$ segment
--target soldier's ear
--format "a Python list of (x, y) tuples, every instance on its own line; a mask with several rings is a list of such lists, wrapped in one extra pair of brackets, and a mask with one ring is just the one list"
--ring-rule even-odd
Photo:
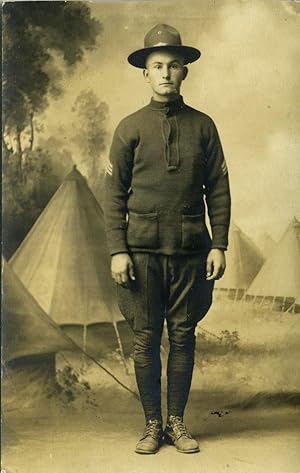
[(185, 66), (184, 65), (183, 72), (183, 79), (184, 81), (187, 76), (188, 74), (188, 68)]
[(148, 70), (146, 68), (144, 69), (143, 70), (143, 75), (147, 83), (148, 81), (149, 83)]

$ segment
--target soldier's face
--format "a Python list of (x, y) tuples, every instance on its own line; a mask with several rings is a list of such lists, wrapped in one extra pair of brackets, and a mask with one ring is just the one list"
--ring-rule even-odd
[(146, 62), (146, 68), (143, 72), (146, 80), (150, 85), (153, 91), (153, 99), (160, 101), (166, 101), (178, 97), (180, 90), (181, 84), (187, 75), (187, 69), (184, 64), (184, 59), (180, 54), (164, 50), (154, 52), (149, 55)]

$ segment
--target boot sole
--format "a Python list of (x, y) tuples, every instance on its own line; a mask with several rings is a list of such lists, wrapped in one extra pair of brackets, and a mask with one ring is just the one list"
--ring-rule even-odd
[(155, 454), (159, 451), (159, 447), (157, 450), (153, 451), (148, 451), (135, 449), (135, 453), (143, 455), (148, 455)]
[(200, 449), (199, 448), (195, 449), (187, 450), (183, 450), (179, 449), (174, 445), (177, 451), (184, 454), (188, 454), (199, 453), (200, 451)]

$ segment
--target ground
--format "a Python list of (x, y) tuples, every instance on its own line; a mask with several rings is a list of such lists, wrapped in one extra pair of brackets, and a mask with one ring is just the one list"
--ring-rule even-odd
[[(201, 325), (197, 343), (198, 349), (191, 393), (185, 419), (190, 431), (199, 441), (201, 450), (200, 454), (186, 455), (180, 454), (171, 446), (163, 446), (156, 455), (142, 456), (134, 453), (134, 448), (143, 427), (143, 417), (140, 405), (134, 396), (117, 384), (97, 366), (88, 361), (82, 362), (78, 355), (66, 354), (57, 358), (58, 379), (63, 386), (63, 390), (48, 398), (42, 398), (25, 402), (20, 391), (19, 402), (5, 403), (3, 419), (4, 440), (2, 468), (8, 473), (200, 473), (300, 473), (299, 375), (296, 364), (299, 354), (300, 317), (296, 314), (282, 314), (253, 309), (248, 305), (238, 303), (232, 304), (216, 301), (214, 308)], [(101, 361), (110, 369), (132, 390), (136, 389), (130, 361), (128, 362), (130, 374), (126, 374), (117, 357), (111, 357)], [(166, 351), (162, 351), (164, 366), (166, 361)], [(72, 372), (65, 369), (72, 365)], [(72, 378), (72, 383), (63, 383)], [(165, 378), (163, 388), (165, 400)]]

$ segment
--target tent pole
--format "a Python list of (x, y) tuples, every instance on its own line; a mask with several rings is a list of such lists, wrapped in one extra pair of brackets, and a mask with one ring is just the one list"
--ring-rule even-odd
[(273, 296), (272, 302), (271, 305), (271, 309), (270, 309), (272, 313), (274, 305), (276, 298), (276, 296)]
[(259, 302), (259, 307), (260, 309), (263, 305), (265, 300), (265, 296), (262, 296), (262, 299), (260, 303)]
[(125, 370), (126, 374), (129, 375), (129, 373), (127, 365), (123, 348), (122, 344), (121, 339), (117, 325), (117, 324), (114, 320), (113, 324), (117, 339), (121, 355)]
[[(82, 346), (83, 352), (86, 352), (87, 340), (87, 326), (85, 323), (83, 326), (83, 333)], [(82, 369), (84, 372), (84, 370), (86, 366), (86, 358), (83, 354), (82, 361)]]
[(291, 313), (295, 314), (296, 300), (294, 300), (294, 302), (289, 306), (287, 310), (285, 310), (285, 313)]
[(86, 351), (87, 341), (87, 326), (85, 323), (83, 326), (83, 350)]
[(246, 297), (247, 291), (246, 293), (247, 289), (243, 289), (242, 298), (241, 296), (240, 302), (246, 302)]
[(286, 297), (283, 297), (281, 309), (281, 312), (283, 312), (285, 307)]
[(292, 304), (288, 307), (289, 308), (284, 311), (286, 313), (293, 313), (294, 311), (294, 303)]

